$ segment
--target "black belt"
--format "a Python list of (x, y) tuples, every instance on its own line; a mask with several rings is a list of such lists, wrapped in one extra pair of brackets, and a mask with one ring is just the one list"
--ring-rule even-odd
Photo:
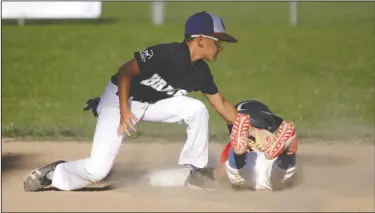
[[(155, 103), (158, 101), (150, 101), (142, 99), (136, 98), (133, 97), (133, 96), (129, 96), (133, 99), (132, 100), (139, 102), (144, 103), (148, 102), (146, 103), (152, 103), (150, 104)], [(117, 91), (116, 93), (117, 97), (119, 95)]]
[(154, 101), (146, 100), (138, 98), (132, 97), (132, 100), (135, 101), (143, 103), (148, 103), (152, 104), (157, 102), (158, 101)]

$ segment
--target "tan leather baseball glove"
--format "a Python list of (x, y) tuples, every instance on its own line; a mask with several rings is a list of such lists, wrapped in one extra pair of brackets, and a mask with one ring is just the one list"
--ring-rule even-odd
[(248, 132), (248, 138), (249, 136), (248, 144), (250, 151), (260, 151), (264, 152), (266, 149), (266, 142), (272, 140), (275, 136), (276, 135), (264, 129), (260, 129), (252, 127), (251, 127)]

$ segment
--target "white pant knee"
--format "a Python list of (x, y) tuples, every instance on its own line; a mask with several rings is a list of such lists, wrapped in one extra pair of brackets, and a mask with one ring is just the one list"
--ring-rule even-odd
[(241, 175), (239, 170), (230, 166), (228, 161), (227, 160), (225, 164), (227, 176), (230, 182), (234, 185), (238, 186), (242, 185), (246, 183), (246, 181)]
[(201, 101), (194, 99), (192, 99), (188, 102), (186, 102), (186, 110), (184, 113), (183, 117), (186, 123), (189, 124), (193, 119), (197, 117), (201, 118), (206, 119), (208, 120), (209, 116), (209, 113), (204, 103)]
[(86, 178), (93, 183), (98, 182), (106, 178), (110, 171), (113, 165), (114, 158), (110, 158), (113, 156), (109, 156), (105, 158), (107, 159), (102, 159), (96, 158), (92, 156), (86, 160), (84, 170)]

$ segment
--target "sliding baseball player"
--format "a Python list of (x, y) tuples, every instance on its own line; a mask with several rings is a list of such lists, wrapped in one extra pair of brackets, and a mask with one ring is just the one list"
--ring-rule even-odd
[(230, 141), (221, 154), (221, 167), (216, 169), (216, 176), (219, 177), (225, 174), (234, 188), (245, 188), (255, 190), (281, 190), (288, 186), (296, 170), (296, 153), (298, 148), (298, 144), (295, 127), (294, 123), (283, 119), (273, 114), (267, 106), (260, 102), (251, 100), (240, 102), (236, 106), (239, 113), (233, 126), (228, 122), (228, 127), (230, 134)]

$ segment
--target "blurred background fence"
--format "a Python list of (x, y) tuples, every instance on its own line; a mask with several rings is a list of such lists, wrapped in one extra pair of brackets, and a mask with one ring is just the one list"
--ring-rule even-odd
[[(161, 42), (182, 41), (185, 21), (193, 13), (204, 10), (210, 11), (222, 17), (228, 31), (239, 39), (239, 44), (225, 44), (225, 49), (215, 63), (209, 63), (220, 91), (231, 101), (236, 102), (247, 99), (254, 99), (264, 102), (276, 113), (287, 119), (295, 121), (301, 137), (319, 137), (341, 139), (374, 138), (374, 2), (297, 2), (297, 16), (293, 16), (293, 5), (289, 2), (166, 2), (160, 8), (163, 15), (155, 19), (151, 2), (102, 2), (92, 17), (81, 20), (51, 19), (27, 19), (23, 27), (19, 27), (16, 19), (2, 18), (2, 137), (13, 137), (62, 140), (71, 139), (91, 140), (95, 126), (95, 118), (88, 112), (83, 112), (86, 100), (91, 97), (100, 96), (106, 83), (122, 64), (131, 58), (133, 52)], [(155, 139), (184, 140), (186, 136), (185, 125), (140, 123), (137, 132), (131, 139)], [(225, 141), (228, 136), (225, 122), (219, 117), (201, 94), (194, 93), (189, 96), (204, 100), (210, 112), (210, 133), (212, 140)]]
[(2, 19), (13, 19), (18, 20), (18, 25), (24, 25), (24, 21), (28, 19), (91, 19), (95, 19), (100, 18), (102, 2), (72, 2), (67, 1), (63, 2), (53, 1), (12, 1), (2, 1)]

